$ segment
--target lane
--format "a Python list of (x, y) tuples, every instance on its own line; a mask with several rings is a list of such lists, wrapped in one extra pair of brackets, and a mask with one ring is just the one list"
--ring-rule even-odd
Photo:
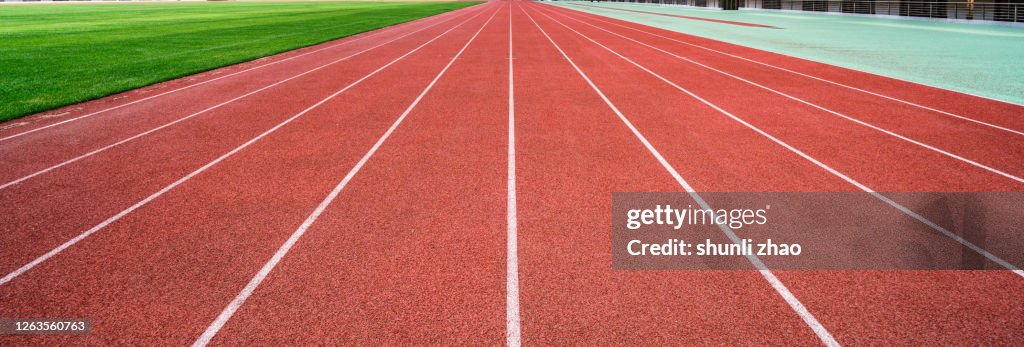
[[(451, 68), (438, 74), (437, 84), (424, 90), (419, 103), (403, 103), (408, 115), (396, 122), (391, 137), (384, 137), (361, 169), (350, 171), (335, 191), (341, 193), (319, 214), (310, 215), (309, 228), (282, 259), (239, 307), (224, 324), (211, 342), (218, 345), (244, 344), (256, 335), (269, 344), (410, 344), (495, 345), (504, 340), (504, 215), (505, 187), (506, 103), (507, 3), (493, 3), (498, 10), (475, 39), (461, 40), (467, 49), (459, 56), (435, 57), (440, 62), (451, 62)], [(343, 171), (333, 173), (337, 181)]]
[(350, 169), (394, 119), (397, 105), (408, 104), (443, 64), (437, 57), (450, 57), (485, 19), (482, 12), (441, 38), (348, 91), (314, 109), (223, 162), (120, 220), (0, 288), (0, 315), (7, 317), (92, 317), (95, 323), (93, 333), (86, 336), (2, 336), (1, 344), (47, 343), (120, 344), (160, 344), (181, 345), (191, 343), (218, 313), (224, 304), (232, 298), (335, 183), (335, 173)]
[[(612, 271), (609, 234), (611, 192), (683, 191), (676, 182), (561, 55), (525, 13), (518, 9), (514, 17), (516, 61), (517, 161), (517, 206), (522, 316), (522, 336), (524, 344), (744, 344), (816, 344), (819, 340), (809, 327), (756, 271)], [(655, 86), (626, 80), (637, 75), (621, 64), (589, 52), (580, 51), (578, 45), (534, 13), (533, 17), (588, 72), (592, 64), (602, 64), (604, 76), (616, 76), (625, 88), (644, 89), (636, 103), (620, 106), (626, 116), (639, 122), (656, 122), (674, 131), (680, 128), (677, 122), (668, 121), (658, 110), (700, 111), (680, 97), (660, 98), (649, 104), (643, 95)], [(707, 155), (697, 150), (687, 162), (699, 163)], [(688, 178), (693, 165), (678, 170)], [(650, 136), (660, 132), (657, 127), (643, 130)], [(601, 89), (620, 85), (603, 83)], [(682, 134), (697, 133), (684, 127)], [(676, 133), (672, 138), (686, 138)]]
[[(907, 144), (934, 147), (936, 151), (950, 152), (950, 156), (960, 156), (967, 160), (977, 161), (985, 170), (1002, 170), (1019, 177), (1024, 170), (1024, 166), (1016, 159), (1024, 155), (1024, 132), (1014, 130), (1008, 131), (940, 114), (935, 112), (793, 74), (735, 59), (725, 58), (721, 55), (687, 46), (664, 38), (660, 38), (602, 23), (595, 24), (591, 21), (579, 22), (575, 11), (556, 10), (570, 17), (569, 23), (586, 23), (585, 27), (593, 28), (625, 39), (652, 49), (654, 54), (674, 55), (682, 63), (691, 64), (748, 84), (752, 88), (758, 88), (825, 112), (829, 112), (840, 120), (847, 122), (862, 122), (862, 126), (872, 127), (875, 131), (884, 132), (891, 136), (906, 138)], [(746, 93), (736, 93), (733, 97), (744, 98)], [(1020, 107), (1016, 114), (1024, 114), (1024, 107)]]
[[(852, 134), (859, 137), (846, 140), (848, 146), (857, 148), (849, 149), (831, 147), (831, 150), (823, 151), (817, 149), (820, 145), (797, 138), (794, 142), (793, 134), (807, 136), (806, 132), (801, 135), (801, 129), (793, 129), (787, 119), (783, 119), (771, 113), (778, 111), (793, 113), (807, 110), (802, 110), (793, 105), (775, 103), (769, 98), (763, 99), (763, 104), (748, 105), (746, 100), (742, 103), (736, 103), (736, 99), (731, 97), (727, 91), (724, 96), (720, 88), (709, 88), (703, 84), (686, 83), (685, 78), (694, 76), (690, 74), (679, 75), (681, 69), (674, 69), (671, 65), (673, 61), (646, 60), (646, 63), (656, 67), (656, 70), (665, 71), (667, 76), (676, 77), (675, 81), (685, 81), (678, 83), (642, 65), (613, 49), (574, 29), (556, 21), (560, 25), (625, 62), (671, 86), (679, 92), (696, 100), (717, 111), (720, 115), (728, 117), (769, 140), (813, 164), (859, 190), (873, 194), (876, 199), (897, 210), (904, 211), (906, 215), (930, 226), (936, 231), (958, 241), (998, 265), (1014, 271), (1018, 275), (1024, 277), (1024, 272), (1000, 258), (1010, 256), (1002, 249), (1003, 254), (993, 252), (991, 248), (980, 247), (961, 238), (953, 232), (935, 224), (903, 205), (875, 192), (876, 188), (889, 182), (874, 180), (864, 180), (857, 172), (849, 173), (848, 166), (858, 170), (863, 164), (856, 161), (866, 154), (870, 155), (875, 148), (864, 146), (862, 142), (867, 142), (868, 136), (877, 134)], [(961, 172), (955, 171), (956, 167), (947, 167), (948, 163), (941, 163), (934, 166), (947, 169), (947, 173), (955, 179), (959, 179), (961, 184), (965, 184), (968, 190), (977, 188), (970, 185), (973, 179), (988, 183), (993, 178), (984, 176), (976, 177), (970, 174), (980, 175), (985, 173), (967, 171)], [(896, 162), (906, 165), (906, 161), (899, 157), (892, 158), (892, 154), (903, 154), (918, 160), (924, 160), (926, 166), (928, 157), (920, 158), (910, 153), (900, 153), (895, 150), (908, 150), (908, 148), (892, 148), (903, 143), (890, 144), (886, 147), (883, 141), (879, 148), (884, 148), (889, 160), (874, 164), (882, 165), (886, 168)], [(842, 138), (833, 136), (831, 127), (819, 130), (811, 128), (811, 135), (823, 136), (818, 139), (820, 143), (841, 142)], [(922, 184), (921, 180), (904, 172), (904, 179), (913, 184)], [(901, 191), (908, 188), (900, 187), (883, 187), (882, 191)], [(926, 182), (940, 186), (930, 191), (946, 191), (941, 187), (944, 182)], [(772, 116), (763, 120), (748, 115), (763, 115), (766, 113)], [(851, 131), (865, 129), (839, 129), (838, 133), (846, 134)], [(639, 49), (628, 44), (636, 42), (626, 42), (622, 49)], [(922, 176), (933, 175), (938, 171), (932, 170), (927, 172), (921, 172)], [(808, 122), (801, 122), (801, 128), (808, 127)], [(740, 110), (741, 117), (735, 116), (736, 110)], [(1007, 188), (1000, 188), (996, 190), (1017, 188), (1011, 185)], [(820, 119), (810, 118), (821, 123), (826, 123)], [(814, 113), (806, 113), (803, 115), (813, 117)], [(720, 80), (704, 80), (720, 83)], [(891, 177), (895, 175), (883, 175), (881, 177)], [(892, 140), (887, 138), (871, 140)], [(640, 46), (639, 50), (650, 47)], [(725, 110), (718, 105), (726, 105)], [(729, 89), (728, 83), (724, 88)], [(940, 156), (938, 159), (947, 159)], [(772, 95), (768, 94), (761, 97)]]
[[(1024, 308), (1013, 296), (1022, 288), (1020, 278), (1007, 271), (962, 272), (860, 271), (782, 271), (778, 275), (833, 334), (840, 343), (860, 343), (864, 344), (891, 343), (915, 344), (984, 342), (998, 344), (1020, 339), (1020, 322), (1004, 318), (1019, 316)], [(666, 156), (673, 165), (685, 166), (687, 161), (697, 161), (707, 165), (718, 165), (719, 178), (694, 176), (695, 188), (704, 191), (772, 191), (776, 188), (769, 179), (757, 183), (759, 177), (819, 174), (825, 177), (830, 176), (818, 167), (788, 169), (754, 168), (755, 163), (731, 159), (729, 155), (717, 157), (718, 162), (693, 158), (696, 151), (672, 154), (671, 135), (659, 139), (656, 134), (661, 124), (646, 125), (638, 121), (638, 128), (652, 133), (651, 140), (657, 147), (666, 149)], [(609, 98), (622, 103), (625, 113), (631, 100), (642, 94), (651, 96), (649, 101), (687, 97), (639, 68), (629, 72), (615, 72), (616, 66), (629, 63), (564, 28), (562, 34), (572, 37), (583, 46), (579, 48), (580, 56), (593, 56), (594, 70), (603, 72), (594, 74), (595, 83), (609, 90)], [(849, 191), (850, 185), (833, 180), (814, 180), (789, 178), (799, 186), (784, 191)], [(700, 127), (690, 127), (691, 131), (676, 130), (675, 135), (695, 136), (718, 129), (728, 129), (726, 125), (700, 123)], [(659, 107), (665, 118), (678, 119), (677, 124), (692, 125), (699, 122), (689, 120), (687, 112), (674, 111), (672, 107)], [(796, 157), (783, 151), (779, 145), (765, 144), (760, 150), (776, 149), (779, 153), (763, 153), (762, 163), (779, 157)], [(730, 135), (752, 144), (765, 140), (753, 132), (740, 130)], [(698, 146), (699, 152), (716, 151), (722, 141), (704, 141)], [(623, 90), (619, 96), (613, 95), (617, 86), (641, 86), (634, 90)], [(622, 50), (631, 56), (640, 49)], [(735, 152), (745, 152), (752, 149), (737, 147)], [(601, 39), (601, 43), (611, 46), (610, 39)], [(614, 76), (632, 76), (624, 81)], [(682, 84), (684, 79), (674, 77), (675, 82)], [(705, 123), (712, 118), (700, 118)], [(744, 177), (736, 180), (733, 175)]]
[[(900, 147), (825, 121), (801, 123), (797, 130), (779, 119), (816, 116), (769, 94), (756, 94), (748, 106), (722, 101), (749, 88), (699, 74), (700, 70), (624, 39), (568, 19), (572, 14), (525, 3), (537, 25), (518, 6), (487, 4), (472, 21), (312, 111), (37, 268), (0, 287), (0, 316), (90, 316), (98, 325), (91, 336), (2, 336), (0, 344), (49, 343), (126, 344), (186, 344), (198, 337), (256, 273), (320, 203), (326, 207), (301, 239), (215, 337), (214, 344), (242, 344), (258, 335), (270, 343), (355, 343), (510, 344), (628, 343), (717, 344), (765, 343), (814, 344), (819, 338), (757, 271), (612, 271), (607, 234), (611, 191), (680, 191), (680, 187), (538, 30), (543, 28), (687, 180), (701, 191), (852, 191), (854, 187), (554, 22), (553, 18), (697, 91), (718, 103), (742, 116), (759, 115), (759, 126), (791, 134), (786, 138), (812, 147), (837, 133), (855, 138), (843, 143), (906, 154)], [(53, 177), (0, 192), (0, 201), (14, 202), (16, 220), (3, 222), (3, 259), (15, 266), (54, 246), (27, 241), (36, 238), (66, 239), (295, 113), (384, 62), (376, 55), (354, 63), (362, 70), (336, 69), (289, 86), (272, 98), (228, 107), (192, 126), (151, 139)], [(1024, 338), (1024, 307), (1013, 295), (1022, 289), (1020, 279), (1006, 272), (803, 272), (779, 272), (778, 277), (840, 342), (862, 344), (1011, 344)], [(874, 167), (871, 184), (902, 189), (1017, 189), (963, 168), (934, 168), (939, 159), (923, 158), (920, 167), (936, 169), (940, 178)], [(511, 254), (516, 255), (521, 315), (511, 316)], [(403, 41), (389, 59), (430, 38)], [(856, 168), (864, 158), (834, 154), (836, 159)], [(427, 93), (423, 88), (452, 60), (452, 66)], [(321, 199), (333, 189), (341, 193), (333, 203)], [(850, 152), (842, 143), (820, 153)], [(833, 135), (805, 134), (806, 125)], [(334, 185), (348, 171), (350, 184)], [(511, 326), (521, 319), (522, 336)], [(768, 113), (754, 112), (771, 101)], [(110, 195), (111, 186), (126, 192)]]
[(194, 93), (196, 88), (204, 90), (207, 94), (221, 94), (231, 92), (230, 86), (236, 86), (260, 81), (262, 75), (284, 73), (333, 56), (367, 45), (378, 39), (383, 39), (419, 28), (433, 22), (469, 10), (466, 8), (408, 22), (379, 30), (363, 33), (247, 62), (212, 70), (82, 103), (44, 112), (19, 119), (6, 126), (0, 128), (0, 143), (76, 122), (111, 112), (118, 113), (131, 110), (121, 110), (126, 107), (148, 109), (150, 102), (163, 102), (167, 99), (174, 105), (181, 107), (182, 102), (174, 103), (174, 99), (182, 97), (179, 93), (187, 91)]
[[(575, 22), (573, 29), (649, 69), (713, 104), (722, 106), (724, 110), (733, 114), (841, 173), (877, 191), (1012, 191), (1023, 186), (1016, 176), (1007, 177), (931, 150), (839, 118), (832, 114), (786, 98), (762, 89), (753, 88), (746, 83), (680, 60), (623, 38)], [(1013, 166), (1024, 168), (1019, 162)], [(676, 93), (685, 98), (686, 93)], [(647, 73), (637, 68), (638, 73)], [(624, 63), (629, 63), (612, 55)]]
[[(1019, 131), (1024, 130), (1024, 122), (1017, 115), (1024, 106), (956, 92), (830, 65), (713, 40), (578, 11), (571, 11), (577, 15), (588, 17), (625, 30), (621, 33), (635, 32), (652, 37), (659, 36), (673, 40), (682, 48), (697, 55), (712, 53), (713, 61), (727, 62), (731, 60), (737, 60), (782, 72), (779, 78), (791, 78), (790, 74), (800, 76), (806, 79), (803, 83), (823, 82), (835, 86), (925, 110), (929, 110), (939, 115), (953, 116), (955, 115), (966, 116), (998, 126), (1002, 126)], [(572, 9), (564, 8), (567, 12)]]
[[(288, 88), (293, 85), (305, 83), (315, 83), (317, 78), (323, 79), (334, 74), (340, 69), (359, 68), (360, 59), (371, 58), (385, 58), (389, 56), (400, 56), (403, 52), (401, 46), (402, 40), (460, 17), (454, 16), (411, 32), (381, 41), (371, 46), (344, 56), (322, 62), (302, 72), (274, 82), (241, 95), (224, 100), (194, 113), (183, 115), (153, 128), (132, 134), (125, 134), (124, 138), (115, 137), (103, 139), (103, 143), (94, 148), (88, 147), (62, 148), (49, 145), (11, 148), (15, 152), (6, 158), (8, 166), (0, 178), (8, 180), (0, 182), (0, 189), (5, 188), (89, 158), (117, 146), (128, 144), (137, 139), (179, 124), (188, 127), (189, 123), (180, 124), (196, 117), (205, 117), (225, 106), (237, 106), (246, 107), (248, 102), (259, 102), (251, 98), (270, 97), (288, 101), (293, 100), (300, 102), (303, 95), (318, 95), (314, 93), (304, 93), (296, 97)], [(80, 142), (75, 139), (61, 138), (57, 141), (60, 145)], [(313, 73), (320, 76), (305, 77)], [(382, 48), (378, 53), (373, 50)], [(419, 39), (414, 36), (410, 40)], [(354, 58), (353, 64), (348, 62)]]
[[(109, 148), (183, 122), (185, 126), (191, 118), (204, 117), (224, 106), (245, 102), (272, 92), (280, 92), (291, 81), (314, 78), (307, 75), (325, 75), (324, 69), (344, 68), (350, 60), (379, 54), (396, 56), (401, 54), (399, 43), (403, 40), (414, 40), (419, 35), (430, 35), (422, 32), (471, 12), (467, 11), (442, 18), (415, 30), (378, 41), (373, 37), (365, 41), (366, 45), (358, 44), (352, 46), (358, 48), (336, 56), (321, 56), (327, 59), (317, 61), (307, 60), (303, 66), (285, 66), (257, 75), (255, 83), (244, 78), (230, 79), (226, 82), (245, 82), (255, 86), (212, 85), (218, 89), (212, 91), (204, 88), (183, 91), (146, 103), (137, 104), (91, 120), (65, 126), (0, 143), (0, 155), (9, 165), (0, 175), (0, 188), (15, 184), (20, 180), (30, 179), (32, 175), (41, 174), (58, 166), (67, 164)], [(120, 115), (131, 119), (109, 120)]]
[(357, 82), (392, 61), (434, 38), (469, 18), (465, 17), (399, 41), (384, 50), (354, 58), (345, 62), (289, 82), (256, 98), (250, 99), (215, 110), (179, 127), (172, 127), (139, 139), (126, 146), (118, 147), (5, 189), (0, 190), (0, 200), (11, 211), (0, 224), (0, 242), (13, 246), (0, 248), (0, 269), (6, 275), (79, 234), (94, 227), (226, 154), (347, 86)]
[[(214, 70), (131, 91), (17, 120), (0, 131), (0, 154), (4, 157), (26, 151), (34, 154), (45, 149), (75, 152), (111, 142), (110, 138), (124, 137), (156, 126), (217, 104), (310, 69), (324, 62), (344, 57), (371, 47), (379, 40), (391, 39), (465, 13), (472, 9), (464, 9), (398, 26), (292, 51), (248, 62)], [(14, 126), (26, 122), (33, 125)]]

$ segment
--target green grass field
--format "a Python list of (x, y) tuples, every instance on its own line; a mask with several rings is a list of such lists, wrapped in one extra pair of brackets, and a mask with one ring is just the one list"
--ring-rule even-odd
[(0, 121), (96, 98), (211, 69), (241, 62), (473, 5), (478, 2), (208, 2), (204, 3), (156, 3), (0, 6)]

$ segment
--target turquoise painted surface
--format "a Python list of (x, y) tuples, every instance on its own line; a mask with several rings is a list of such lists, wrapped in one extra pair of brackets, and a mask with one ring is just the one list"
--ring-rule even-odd
[(566, 0), (548, 3), (587, 12), (802, 58), (1010, 102), (1024, 104), (1024, 28), (994, 25), (911, 20), (754, 10), (726, 11), (678, 6), (600, 2), (577, 2), (581, 4), (744, 22), (774, 26), (782, 29), (748, 27), (703, 21), (580, 6)]

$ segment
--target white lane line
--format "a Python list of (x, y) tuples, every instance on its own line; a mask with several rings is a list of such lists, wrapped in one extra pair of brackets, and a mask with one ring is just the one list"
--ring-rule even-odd
[(32, 178), (113, 148), (163, 129), (221, 107), (279, 85), (338, 63), (393, 42), (408, 36), (444, 23), (459, 17), (457, 16), (452, 16), (452, 17), (394, 38), (358, 52), (322, 65), (312, 69), (277, 82), (202, 110), (141, 133), (62, 162), (40, 170), (22, 177), (0, 185), (1, 190), (20, 183)]
[(519, 282), (518, 259), (516, 184), (516, 171), (514, 91), (512, 31), (512, 2), (509, 1), (509, 16), (508, 95), (508, 156), (507, 179), (507, 254), (506, 263), (507, 267), (506, 280), (506, 342), (509, 347), (521, 347), (521, 324), (519, 298)]
[[(526, 14), (561, 54), (619, 118), (685, 191), (703, 208), (710, 209), (712, 208), (654, 147), (607, 97), (553, 40), (527, 12)], [(747, 258), (772, 287), (787, 303), (791, 308), (811, 329), (826, 346), (839, 346), (839, 344), (828, 331), (814, 316), (771, 271), (756, 255), (746, 255)], [(735, 243), (741, 243), (740, 239), (727, 225), (719, 224), (719, 228)]]
[[(991, 261), (1000, 265), (1018, 275), (1024, 278), (1024, 271), (978, 246), (903, 206), (829, 166), (770, 134), (704, 99), (684, 88), (628, 58), (579, 32), (548, 16), (548, 18), (574, 32), (584, 38), (657, 78), (721, 113), (796, 154), (880, 200), (898, 209), (911, 217), (982, 255)], [(547, 14), (539, 12), (546, 16)]]
[[(58, 122), (0, 138), (0, 142), (6, 141), (32, 133), (89, 117), (149, 100), (195, 87), (262, 68), (330, 49), (356, 42), (383, 34), (392, 32), (407, 28), (416, 24), (423, 24), (425, 21), (415, 21), (401, 24), (392, 29), (375, 32), (353, 39), (307, 52), (283, 59), (224, 75), (219, 77), (193, 84), (171, 90), (165, 92), (104, 109)], [(440, 18), (449, 14), (463, 11), (453, 11), (429, 18)]]
[(353, 82), (322, 100), (255, 137), (212, 161), (199, 168), (133, 205), (80, 234), (0, 279), (0, 287), (20, 275), (102, 229), (161, 196), (171, 190), (249, 146), (312, 110), (316, 108), (374, 75), (438, 39), (472, 19), (478, 17), (480, 12), (435, 37), (403, 55), (393, 60), (356, 81)]
[[(1017, 130), (967, 117), (909, 101), (893, 97), (859, 88), (812, 75), (799, 72), (778, 66), (744, 57), (721, 51), (711, 48), (665, 36), (593, 17), (593, 20), (639, 32), (719, 54), (742, 60), (786, 72), (853, 90), (893, 101), (970, 122), (1019, 135), (1024, 136), (1024, 131)], [(1009, 102), (963, 92), (955, 91), (959, 93), (1017, 106), (1024, 106), (1016, 103)], [(941, 89), (946, 89), (926, 85), (915, 82), (911, 82), (892, 77), (876, 75), (878, 77), (895, 79), (932, 88)]]
[(364, 165), (382, 145), (457, 59), (475, 39), (499, 11), (497, 9), (426, 87), (360, 160), (344, 177), (340, 182), (293, 233), (260, 270), (224, 309), (197, 340), (193, 343), (192, 347), (199, 347), (207, 345), (217, 334), (260, 284), (298, 241), (323, 212), (335, 199)]
[(687, 58), (683, 57), (648, 44), (593, 25), (562, 14), (562, 16), (593, 27), (671, 56), (684, 61), (688, 62), (757, 87), (820, 110), (905, 141), (941, 154), (968, 164), (1024, 184), (1024, 178), (1019, 177), (1000, 170), (916, 140), (832, 110), (757, 83)]

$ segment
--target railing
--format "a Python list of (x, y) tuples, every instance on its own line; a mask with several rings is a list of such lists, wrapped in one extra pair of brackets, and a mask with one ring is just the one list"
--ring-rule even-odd
[(748, 0), (748, 7), (767, 9), (792, 10), (805, 11), (897, 16), (973, 20), (982, 20), (1012, 22), (1024, 22), (1024, 3), (964, 2), (912, 1), (832, 0)]
[[(931, 1), (883, 1), (861, 0), (741, 0), (740, 7), (775, 10), (843, 13), (869, 15), (882, 15), (912, 17), (965, 20), (976, 20), (1024, 23), (1024, 0), (1008, 0), (1000, 2), (987, 2), (959, 1), (955, 2)], [(596, 0), (603, 1), (693, 6), (698, 7), (720, 7), (720, 0)]]

